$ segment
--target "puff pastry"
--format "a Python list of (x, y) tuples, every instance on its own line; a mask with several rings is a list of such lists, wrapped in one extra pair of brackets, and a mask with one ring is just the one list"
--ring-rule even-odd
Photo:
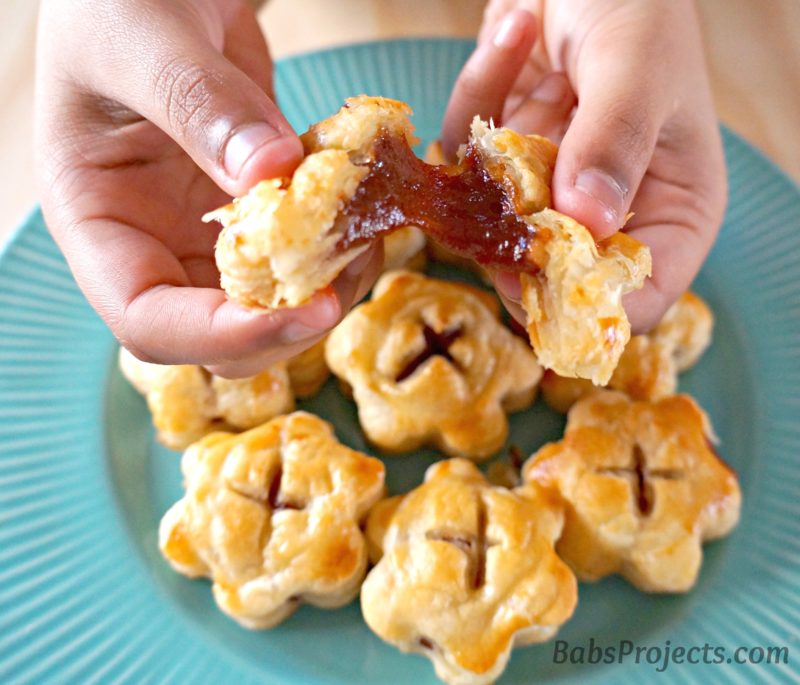
[(362, 585), (361, 604), (366, 623), (380, 637), (405, 652), (418, 652), (432, 660), (437, 676), (451, 685), (479, 685), (494, 682), (504, 669), (513, 647), (548, 640), (571, 615), (577, 603), (577, 581), (553, 549), (564, 518), (556, 498), (534, 485), (512, 490), (491, 486), (472, 463), (458, 458), (434, 464), (427, 471), (424, 484), (407, 494), (379, 502), (368, 517), (367, 534), (375, 565)]
[(380, 461), (339, 444), (329, 424), (310, 414), (298, 411), (241, 434), (212, 433), (190, 447), (181, 459), (186, 494), (164, 514), (159, 531), (160, 550), (176, 571), (191, 577), (210, 577), (215, 600), (221, 609), (245, 627), (259, 629), (275, 626), (304, 602), (326, 608), (338, 607), (352, 600), (357, 594), (367, 566), (367, 548), (359, 525), (372, 505), (381, 497), (384, 489), (384, 467)]
[(327, 339), (326, 355), (329, 368), (351, 387), (358, 409), (360, 423), (370, 442), (392, 452), (411, 450), (424, 444), (433, 444), (449, 455), (479, 459), (488, 457), (501, 447), (509, 431), (506, 413), (523, 409), (532, 402), (542, 371), (528, 345), (499, 322), (499, 303), (492, 295), (466, 285), (433, 279), (415, 273), (399, 271), (383, 275), (374, 288), (372, 299), (351, 311)]
[(292, 360), (275, 364), (255, 376), (241, 379), (228, 379), (211, 374), (201, 367), (193, 365), (160, 365), (141, 361), (121, 347), (119, 355), (119, 366), (123, 374), (147, 400), (159, 441), (171, 449), (180, 450), (207, 434), (216, 430), (241, 430), (256, 426), (276, 416), (290, 412), (295, 408), (295, 397), (308, 397), (315, 393), (330, 374), (324, 359), (324, 340)]
[[(609, 388), (621, 391), (636, 400), (658, 400), (676, 393), (678, 374), (692, 367), (710, 344), (713, 326), (713, 315), (707, 304), (698, 295), (686, 291), (666, 313), (661, 322), (647, 334), (632, 337), (626, 346), (608, 384)], [(593, 390), (594, 386), (587, 380), (561, 377), (551, 371), (546, 371), (541, 386), (544, 399), (556, 411), (566, 413), (573, 403)]]
[(415, 143), (408, 105), (392, 100), (362, 96), (349, 99), (337, 114), (315, 125), (302, 137), (307, 155), (291, 179), (260, 182), (246, 196), (204, 217), (223, 223), (216, 251), (222, 286), (232, 298), (248, 306), (273, 308), (298, 305), (329, 284), (350, 261), (389, 231), (413, 224), (450, 250), (490, 268), (521, 272), (523, 306), (527, 312), (529, 337), (542, 363), (562, 375), (587, 378), (599, 385), (607, 382), (631, 332), (622, 305), (622, 295), (641, 286), (651, 270), (648, 248), (622, 233), (596, 244), (587, 228), (549, 208), (551, 178), (557, 147), (546, 139), (494, 128), (476, 118), (458, 166), (430, 166), (415, 157), (409, 147)]
[(712, 446), (713, 434), (707, 416), (688, 395), (677, 395), (654, 402), (633, 402), (620, 392), (599, 389), (570, 408), (564, 439), (541, 448), (524, 466), (523, 481), (557, 489), (566, 504), (566, 521), (556, 550), (582, 580), (593, 580), (618, 572), (638, 588), (651, 592), (685, 592), (694, 585), (702, 562), (702, 542), (726, 535), (735, 527), (740, 513), (741, 495), (736, 475), (719, 457)]

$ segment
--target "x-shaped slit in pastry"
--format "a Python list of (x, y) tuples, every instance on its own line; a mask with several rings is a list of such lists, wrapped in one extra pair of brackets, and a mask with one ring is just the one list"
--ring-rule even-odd
[(239, 484), (228, 482), (228, 488), (242, 497), (266, 506), (274, 512), (284, 510), (300, 510), (304, 509), (305, 504), (282, 498), (281, 487), (283, 473), (282, 465), (279, 465), (272, 477), (266, 490), (266, 496), (264, 496), (264, 490), (254, 491), (243, 487)]
[(425, 344), (424, 348), (404, 366), (395, 378), (396, 382), (401, 382), (409, 377), (423, 364), (433, 356), (440, 356), (458, 367), (458, 362), (453, 358), (449, 351), (452, 344), (463, 334), (460, 327), (440, 332), (436, 331), (427, 324), (423, 324), (422, 332)]
[(486, 557), (488, 549), (498, 543), (487, 540), (487, 516), (485, 504), (482, 498), (479, 494), (476, 501), (477, 510), (476, 517), (476, 530), (475, 534), (463, 532), (453, 532), (446, 530), (431, 530), (426, 533), (426, 539), (445, 542), (454, 545), (468, 556), (467, 574), (467, 587), (475, 590), (479, 589), (485, 584), (486, 576)]
[(651, 478), (657, 478), (668, 480), (679, 480), (683, 478), (683, 472), (678, 469), (648, 469), (645, 456), (640, 446), (636, 444), (633, 450), (633, 465), (628, 467), (611, 467), (600, 469), (598, 473), (625, 477), (630, 476), (632, 484), (634, 498), (641, 516), (648, 516), (653, 510), (655, 498)]
[(274, 511), (287, 510), (300, 510), (304, 508), (303, 504), (284, 499), (281, 493), (281, 486), (283, 474), (282, 466), (279, 466), (271, 482), (268, 490), (267, 503), (270, 508)]

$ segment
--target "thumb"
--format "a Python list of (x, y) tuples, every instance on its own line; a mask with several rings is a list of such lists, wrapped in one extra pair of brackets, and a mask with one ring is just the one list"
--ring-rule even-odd
[(621, 228), (640, 183), (650, 163), (667, 110), (666, 89), (648, 86), (657, 78), (658, 69), (644, 59), (631, 59), (631, 46), (618, 43), (606, 44), (590, 39), (585, 42), (578, 60), (575, 88), (578, 98), (578, 108), (561, 144), (553, 177), (553, 199), (555, 208), (590, 228), (597, 239), (607, 237)]
[[(176, 141), (221, 188), (232, 195), (241, 195), (262, 178), (289, 175), (303, 157), (302, 143), (275, 104), (258, 84), (225, 57), (212, 43), (201, 22), (193, 22), (164, 3), (157, 10), (160, 16), (138, 35), (118, 45), (109, 59), (113, 64), (97, 64), (93, 78), (102, 84), (102, 90), (154, 123)], [(236, 45), (239, 54), (249, 47)], [(264, 46), (253, 43), (254, 53)]]

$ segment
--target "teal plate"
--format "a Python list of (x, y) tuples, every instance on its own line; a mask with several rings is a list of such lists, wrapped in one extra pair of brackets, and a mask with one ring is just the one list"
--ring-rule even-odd
[[(369, 632), (356, 603), (335, 612), (305, 607), (273, 631), (247, 632), (215, 609), (207, 581), (189, 581), (171, 571), (157, 552), (156, 533), (160, 516), (180, 494), (179, 457), (155, 444), (144, 402), (122, 379), (114, 366), (116, 343), (78, 290), (38, 211), (33, 211), (0, 257), (0, 683), (297, 683), (434, 683), (433, 669), (423, 657), (402, 655)], [(707, 546), (705, 562), (696, 589), (683, 596), (647, 596), (615, 578), (581, 587), (577, 613), (557, 637), (586, 650), (584, 663), (555, 663), (553, 642), (516, 650), (502, 683), (637, 683), (654, 677), (661, 666), (645, 662), (682, 646), (702, 661), (702, 650), (719, 664), (670, 663), (659, 679), (671, 683), (800, 682), (797, 663), (800, 658), (800, 339), (800, 192), (785, 176), (737, 136), (724, 132), (730, 180), (730, 204), (722, 234), (695, 286), (716, 312), (715, 342), (698, 366), (681, 379), (681, 388), (694, 394), (709, 412), (722, 441), (721, 451), (740, 474), (745, 498), (741, 524), (730, 538)], [(450, 87), (472, 44), (462, 40), (404, 40), (346, 47), (284, 60), (277, 66), (277, 87), (283, 109), (298, 130), (336, 110), (346, 96), (365, 92), (403, 99), (413, 105), (418, 133), (423, 140), (435, 138)], [(303, 406), (332, 421), (344, 442), (366, 450), (352, 407), (330, 382), (319, 396)], [(512, 419), (512, 441), (527, 452), (559, 434), (563, 422), (539, 404)], [(415, 485), (435, 455), (427, 451), (388, 460), (390, 487), (396, 491)], [(607, 664), (590, 663), (590, 640), (604, 649), (625, 641), (659, 650)], [(789, 664), (769, 663), (768, 647), (787, 647)], [(732, 663), (737, 647), (753, 648), (754, 665)]]

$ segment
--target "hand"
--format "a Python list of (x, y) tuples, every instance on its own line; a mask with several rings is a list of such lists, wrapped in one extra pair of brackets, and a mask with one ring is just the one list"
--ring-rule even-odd
[(223, 375), (249, 375), (282, 358), (296, 354), (319, 339), (364, 292), (380, 266), (379, 249), (353, 264), (329, 292), (319, 294), (303, 307), (266, 314), (249, 311), (225, 299), (214, 260), (214, 246), (220, 226), (201, 223), (200, 216), (245, 192), (260, 179), (290, 174), (303, 156), (302, 145), (274, 103), (271, 56), (252, 10), (242, 0), (114, 0), (43, 1), (39, 29), (36, 119), (36, 144), (39, 190), (48, 226), (65, 255), (82, 291), (123, 345), (145, 361), (202, 364)]
[[(650, 246), (653, 258), (653, 275), (642, 290), (627, 295), (625, 305), (635, 333), (645, 331), (658, 322), (667, 308), (690, 284), (712, 246), (723, 217), (727, 191), (724, 157), (706, 73), (698, 22), (690, 0), (493, 0), (488, 5), (477, 48), (457, 80), (445, 117), (442, 138), (445, 151), (452, 155), (460, 142), (466, 141), (470, 119), (477, 114), (525, 133), (540, 133), (561, 142), (552, 184), (554, 208), (588, 226), (598, 240), (620, 229), (629, 210), (635, 213), (623, 230)], [(496, 274), (495, 284), (513, 315), (521, 319), (519, 279), (514, 274)]]

